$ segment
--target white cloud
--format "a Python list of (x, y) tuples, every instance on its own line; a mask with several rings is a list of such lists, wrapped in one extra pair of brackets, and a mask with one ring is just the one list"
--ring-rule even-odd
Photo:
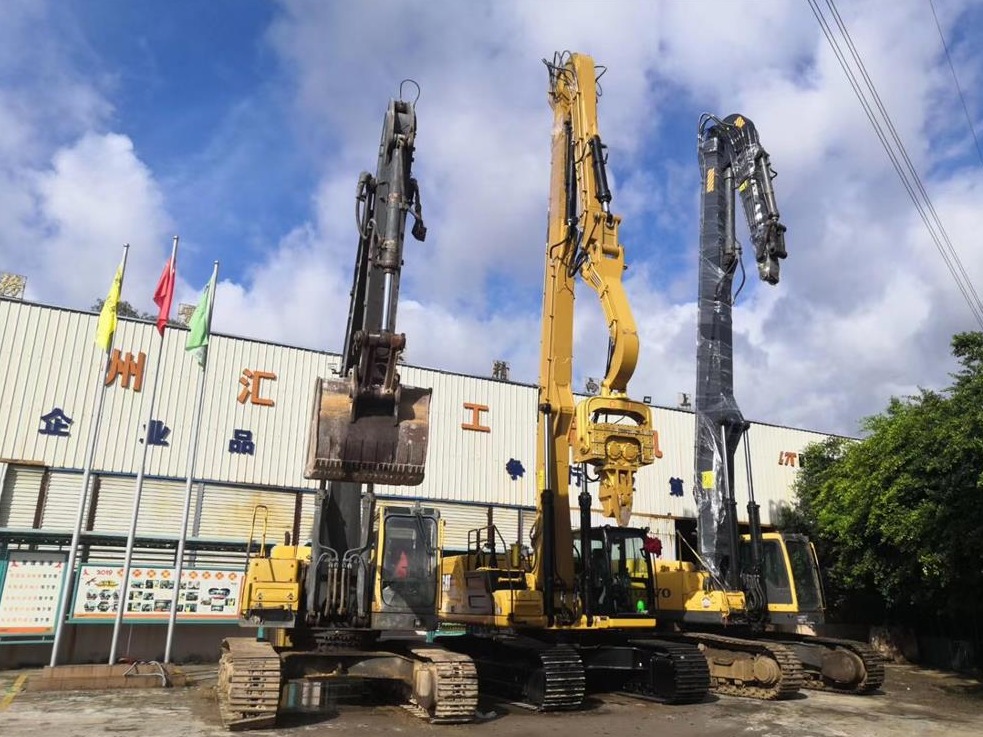
[[(407, 240), (399, 328), (407, 333), (409, 362), (488, 375), (493, 358), (510, 360), (514, 379), (536, 380), (551, 122), (542, 58), (564, 49), (583, 51), (607, 67), (599, 113), (601, 132), (611, 148), (616, 209), (633, 235), (626, 283), (643, 344), (632, 391), (668, 405), (694, 385), (697, 201), (695, 147), (647, 165), (681, 110), (745, 113), (756, 122), (780, 176), (776, 183), (790, 254), (778, 287), (757, 285), (749, 258), (749, 281), (735, 314), (737, 400), (751, 419), (853, 433), (861, 416), (881, 410), (890, 394), (946, 384), (951, 333), (976, 327), (884, 155), (807, 6), (794, 0), (694, 3), (618, 2), (599, 14), (597, 3), (421, 2), (285, 2), (266, 39), (281, 61), (299, 141), (310, 159), (325, 162), (307, 222), (296, 223), (234, 279), (223, 278), (216, 304), (216, 326), (220, 331), (338, 350), (344, 333), (355, 244), (353, 191), (359, 170), (373, 169), (384, 107), (404, 77), (421, 82), (416, 172), (430, 232), (425, 244)], [(165, 188), (142, 160), (128, 131), (111, 130), (112, 94), (77, 70), (44, 31), (52, 15), (23, 4), (0, 34), (0, 61), (27, 58), (46, 74), (24, 74), (36, 84), (0, 85), (0, 267), (28, 272), (33, 297), (84, 307), (103, 292), (122, 240), (134, 242), (133, 301), (149, 309), (149, 296), (173, 229)], [(983, 283), (983, 252), (974, 247), (983, 218), (979, 169), (955, 169), (960, 111), (927, 6), (872, 0), (843, 7), (844, 20), (976, 284)], [(603, 373), (607, 332), (592, 292), (578, 290), (576, 382)], [(951, 47), (966, 90), (981, 76), (981, 53), (965, 42)], [(677, 241), (638, 238), (655, 225), (681, 233)], [(967, 3), (950, 3), (941, 20), (951, 30)], [(205, 257), (189, 233), (187, 259)], [(184, 283), (178, 298), (193, 302), (192, 288)], [(231, 211), (221, 217), (248, 219), (251, 213)], [(64, 278), (64, 262), (73, 263), (72, 280)]]

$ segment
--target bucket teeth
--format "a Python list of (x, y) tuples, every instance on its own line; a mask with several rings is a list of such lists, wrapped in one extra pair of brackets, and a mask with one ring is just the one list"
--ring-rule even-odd
[(316, 386), (305, 473), (305, 478), (344, 482), (401, 485), (418, 485), (423, 482), (429, 431), (429, 415), (431, 390), (404, 386), (400, 390), (400, 400), (396, 414), (364, 414), (353, 421), (349, 383), (342, 381), (319, 379)]

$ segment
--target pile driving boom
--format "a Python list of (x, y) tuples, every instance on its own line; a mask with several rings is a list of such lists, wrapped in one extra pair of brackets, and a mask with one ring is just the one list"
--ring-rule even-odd
[[(550, 78), (549, 99), (554, 115), (542, 331), (537, 440), (537, 517), (531, 533), (532, 556), (524, 556), (519, 543), (505, 557), (497, 554), (495, 526), (473, 535), (468, 554), (445, 558), (441, 621), (467, 625), (468, 635), (448, 638), (447, 646), (471, 656), (477, 664), (482, 687), (522, 701), (544, 711), (580, 707), (588, 687), (632, 693), (673, 703), (700, 701), (710, 685), (706, 661), (693, 645), (651, 639), (656, 601), (646, 530), (626, 527), (631, 515), (635, 471), (661, 457), (647, 404), (629, 399), (626, 388), (637, 363), (639, 340), (622, 281), (626, 258), (617, 234), (620, 218), (611, 212), (604, 148), (597, 127), (597, 85), (592, 58), (578, 54), (562, 54), (547, 63)], [(574, 281), (579, 273), (600, 298), (609, 331), (606, 372), (598, 395), (575, 404), (572, 388)], [(618, 526), (591, 527), (591, 496), (585, 487), (579, 496), (580, 531), (572, 530), (569, 482), (572, 465), (592, 466), (599, 480), (601, 511)]]

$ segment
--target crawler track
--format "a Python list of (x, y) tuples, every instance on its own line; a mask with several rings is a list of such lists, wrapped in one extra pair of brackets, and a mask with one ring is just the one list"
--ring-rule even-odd
[(500, 639), (467, 635), (447, 639), (447, 645), (470, 656), (477, 667), (481, 693), (492, 695), (528, 709), (545, 712), (577, 709), (583, 703), (586, 687), (586, 676), (582, 660), (575, 648), (564, 644), (555, 645), (526, 640)]
[(410, 653), (417, 659), (424, 662), (434, 678), (435, 686), (432, 696), (422, 697), (414, 693), (411, 701), (403, 706), (431, 723), (467, 723), (474, 720), (478, 701), (478, 679), (476, 667), (470, 657), (437, 647), (410, 648)]
[(221, 718), (225, 728), (231, 731), (267, 728), (275, 726), (281, 686), (280, 657), (270, 644), (250, 638), (228, 638), (223, 641), (218, 675), (217, 694)]
[(706, 657), (710, 669), (711, 689), (714, 693), (764, 700), (779, 700), (793, 697), (806, 683), (807, 677), (802, 665), (791, 648), (780, 643), (751, 639), (737, 638), (707, 633), (683, 633), (679, 638), (698, 646)]
[(532, 674), (527, 690), (539, 711), (556, 711), (578, 709), (582, 703), (585, 695), (586, 677), (581, 659), (574, 648), (568, 645), (557, 645), (539, 652), (541, 668)]
[(857, 681), (841, 683), (825, 676), (817, 669), (807, 669), (805, 673), (806, 677), (805, 688), (813, 690), (823, 690), (860, 695), (869, 694), (878, 690), (883, 684), (885, 677), (885, 669), (881, 657), (866, 643), (855, 641), (822, 637), (807, 637), (798, 641), (804, 645), (814, 644), (833, 650), (848, 653), (860, 661), (863, 673)]
[(710, 687), (710, 673), (707, 660), (697, 647), (692, 644), (667, 640), (646, 640), (631, 640), (631, 645), (643, 651), (649, 657), (649, 667), (647, 672), (629, 681), (626, 685), (626, 692), (634, 696), (669, 704), (682, 704), (697, 703), (704, 700)]

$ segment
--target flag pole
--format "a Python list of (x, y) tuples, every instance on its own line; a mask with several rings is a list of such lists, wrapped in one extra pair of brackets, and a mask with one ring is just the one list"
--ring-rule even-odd
[[(136, 481), (131, 519), (126, 546), (120, 598), (115, 618), (108, 664), (115, 664), (119, 634), (124, 612), (127, 606), (128, 586), (141, 496), (142, 492), (147, 454), (149, 446), (150, 430), (153, 414), (165, 331), (161, 331), (154, 367), (154, 373), (144, 429), (143, 445), (140, 466)], [(169, 265), (174, 269), (179, 237), (174, 235)]]
[[(62, 599), (58, 602), (56, 625), (50, 661), (50, 667), (56, 666), (66, 617), (71, 605), (74, 573), (85, 508), (95, 455), (98, 433), (105, 396), (105, 378), (112, 349), (114, 334), (112, 334), (101, 360), (100, 372), (94, 399), (94, 413), (87, 446), (81, 488), (66, 570), (67, 583), (62, 590)], [(123, 247), (122, 261), (120, 267), (120, 288), (124, 277), (129, 246), (128, 242)]]
[[(193, 428), (187, 452), (188, 456), (187, 474), (181, 530), (175, 557), (176, 565), (169, 615), (164, 658), (164, 663), (170, 663), (181, 577), (183, 572), (183, 564), (190, 511), (193, 481), (200, 432), (201, 418), (204, 403), (207, 365), (207, 348), (201, 368), (201, 374), (198, 383), (193, 422)], [(210, 333), (211, 318), (214, 305), (219, 263), (216, 259), (213, 266), (213, 272), (209, 284), (207, 324)]]

